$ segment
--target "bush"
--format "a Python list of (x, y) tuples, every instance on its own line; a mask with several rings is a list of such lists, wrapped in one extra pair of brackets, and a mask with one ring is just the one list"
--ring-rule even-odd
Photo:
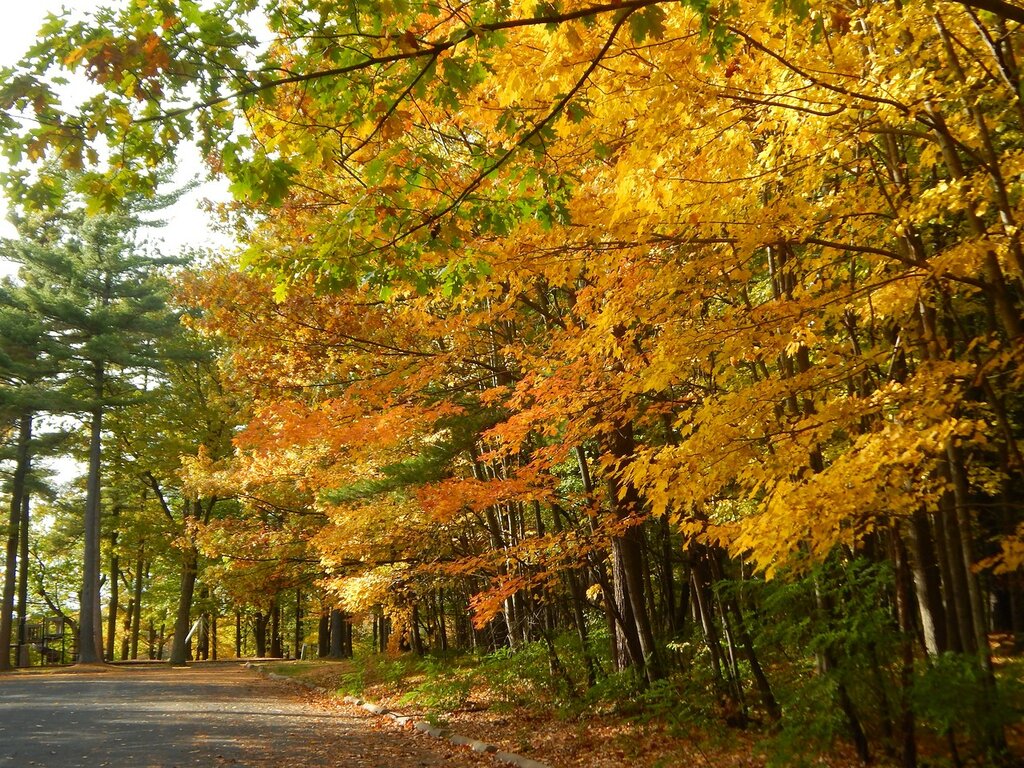
[(1003, 729), (1019, 719), (1022, 699), (1022, 690), (1020, 681), (1006, 676), (997, 687), (984, 671), (976, 657), (961, 654), (945, 653), (933, 659), (927, 666), (919, 665), (911, 693), (914, 708), (922, 724), (942, 735), (958, 733), (968, 736), (980, 753), (984, 752)]

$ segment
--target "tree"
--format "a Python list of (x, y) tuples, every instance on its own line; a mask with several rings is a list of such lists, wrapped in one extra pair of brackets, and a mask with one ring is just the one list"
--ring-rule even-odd
[[(275, 39), (263, 47), (243, 29), (243, 5), (141, 4), (92, 24), (50, 23), (47, 43), (8, 76), (9, 152), (78, 160), (99, 140), (119, 148), (81, 183), (102, 207), (125, 185), (153, 186), (151, 168), (175, 148), (193, 120), (213, 170), (231, 179), (248, 246), (245, 268), (211, 270), (193, 299), (207, 311), (207, 330), (231, 340), (225, 366), (255, 400), (229, 469), (195, 460), (196, 482), (260, 489), (260, 501), (301, 498), (328, 519), (313, 541), (335, 592), (377, 616), (378, 638), (417, 646), (426, 610), (445, 616), (437, 585), (469, 598), (492, 645), (545, 642), (554, 676), (561, 662), (551, 638), (554, 594), (570, 595), (582, 643), (589, 602), (599, 593), (615, 665), (648, 685), (665, 672), (660, 650), (690, 609), (699, 624), (716, 696), (728, 720), (746, 720), (749, 685), (772, 718), (780, 714), (739, 599), (714, 585), (749, 571), (794, 585), (818, 624), (813, 660), (863, 761), (880, 746), (916, 764), (918, 637), (929, 664), (952, 652), (973, 668), (985, 702), (997, 701), (987, 631), (996, 624), (1024, 626), (985, 609), (987, 596), (1020, 609), (1021, 524), (1023, 401), (1020, 385), (1024, 258), (1019, 232), (1024, 115), (1020, 99), (1018, 8), (998, 3), (865, 3), (832, 7), (740, 3), (728, 9), (655, 1), (522, 4), (322, 3), (259, 4)], [(51, 66), (82, 70), (107, 92), (68, 117), (53, 98)], [(984, 711), (974, 746), (992, 762), (1005, 746), (997, 713)], [(870, 655), (887, 708), (850, 684), (849, 665)], [(7, 182), (37, 200), (65, 191), (50, 175), (23, 172)], [(893, 608), (886, 620), (855, 599), (866, 572)], [(841, 642), (835, 628), (868, 616), (879, 643)], [(277, 544), (281, 528), (253, 524), (252, 541)]]
[[(59, 410), (63, 401), (51, 388), (59, 365), (45, 325), (27, 310), (17, 285), (7, 279), (0, 290), (0, 366), (2, 409), (14, 421), (14, 466), (10, 490), (10, 514), (4, 576), (3, 601), (0, 607), (0, 648), (5, 649), (0, 659), (0, 669), (8, 669), (10, 664), (9, 649), (12, 637), (12, 619), (16, 580), (20, 583), (18, 647), (24, 645), (25, 599), (27, 587), (28, 545), (29, 473), (32, 460), (41, 447), (39, 439), (33, 435), (33, 419), (39, 412)], [(20, 576), (16, 571), (16, 564), (20, 564)]]
[(126, 405), (135, 398), (134, 376), (158, 364), (152, 341), (166, 333), (178, 321), (166, 308), (166, 282), (159, 276), (159, 268), (173, 260), (147, 255), (133, 236), (141, 221), (128, 215), (87, 216), (81, 212), (68, 212), (54, 217), (30, 216), (17, 222), (22, 238), (6, 243), (7, 257), (23, 266), (20, 271), (26, 308), (43, 322), (60, 364), (65, 397), (75, 400), (75, 408), (88, 414), (89, 429), (88, 482), (84, 513), (84, 572), (82, 590), (80, 661), (87, 663), (102, 661), (102, 628), (99, 621), (100, 537), (100, 502), (103, 418), (107, 409)]

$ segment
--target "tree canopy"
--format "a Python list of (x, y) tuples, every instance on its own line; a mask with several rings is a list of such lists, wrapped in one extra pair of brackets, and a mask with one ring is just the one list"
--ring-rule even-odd
[[(228, 177), (235, 200), (222, 211), (243, 242), (243, 256), (211, 263), (181, 280), (179, 301), (193, 309), (189, 324), (218, 343), (220, 380), (246, 424), (227, 446), (225, 428), (183, 460), (182, 499), (233, 499), (226, 518), (192, 511), (196, 553), (225, 558), (219, 575), (238, 593), (315, 588), (351, 615), (389, 616), (395, 642), (421, 646), (422, 610), (440, 630), (449, 609), (513, 648), (544, 641), (556, 665), (553, 608), (561, 595), (594, 682), (593, 619), (607, 632), (613, 664), (652, 687), (671, 672), (670, 641), (682, 632), (687, 612), (699, 624), (721, 699), (742, 710), (746, 684), (772, 719), (781, 712), (743, 617), (753, 611), (719, 585), (729, 580), (813, 584), (814, 608), (826, 623), (867, 609), (845, 590), (879, 576), (893, 639), (881, 664), (898, 684), (903, 720), (884, 737), (909, 766), (915, 761), (910, 683), (917, 653), (928, 666), (949, 653), (964, 655), (995, 702), (989, 631), (1020, 623), (1022, 371), (1024, 109), (1018, 60), (1024, 9), (1004, 2), (719, 3), (651, 0), (466, 3), (152, 0), (99, 11), (85, 22), (52, 17), (23, 61), (0, 76), (0, 141), (12, 165), (5, 186), (27, 211), (84, 194), (96, 212), (157, 186), (185, 143), (198, 144), (212, 174)], [(849, 675), (861, 651), (834, 639), (815, 646), (819, 672), (830, 677), (853, 743), (866, 762), (877, 736)], [(59, 96), (63, 76), (87, 78), (96, 92), (73, 106)], [(992, 718), (976, 740), (992, 756), (1006, 747)]]

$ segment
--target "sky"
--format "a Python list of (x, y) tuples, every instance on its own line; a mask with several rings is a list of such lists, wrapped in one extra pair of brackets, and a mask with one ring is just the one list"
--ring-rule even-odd
[[(206, 247), (221, 248), (230, 247), (231, 243), (222, 235), (212, 230), (207, 216), (197, 208), (200, 199), (227, 200), (226, 182), (204, 184), (162, 215), (169, 222), (167, 227), (147, 238), (159, 244), (162, 251), (170, 255), (185, 247)], [(58, 13), (62, 7), (76, 13), (89, 11), (102, 5), (119, 4), (124, 0), (103, 1), (98, 0), (8, 0), (4, 5), (3, 22), (0, 26), (0, 67), (14, 64), (35, 41), (37, 32), (48, 13)], [(183, 162), (179, 179), (182, 183), (201, 175), (200, 161), (196, 158)], [(16, 234), (7, 220), (7, 205), (0, 195), (0, 236), (12, 237)], [(16, 267), (0, 260), (0, 275), (12, 274)]]

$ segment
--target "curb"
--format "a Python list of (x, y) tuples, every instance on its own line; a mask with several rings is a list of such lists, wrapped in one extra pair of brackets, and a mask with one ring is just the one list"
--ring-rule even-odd
[[(444, 739), (453, 745), (467, 747), (473, 752), (490, 755), (498, 762), (518, 768), (552, 768), (546, 764), (512, 753), (500, 751), (497, 746), (438, 728), (425, 721), (415, 719), (378, 705), (353, 696), (344, 696), (342, 700), (348, 704), (359, 707), (376, 716), (389, 718), (399, 725), (404, 726), (411, 725), (414, 730), (434, 738)], [(246, 662), (243, 666), (254, 671), (263, 676), (276, 681), (289, 683), (319, 693), (332, 695), (327, 689), (277, 673), (265, 672), (261, 666)]]

